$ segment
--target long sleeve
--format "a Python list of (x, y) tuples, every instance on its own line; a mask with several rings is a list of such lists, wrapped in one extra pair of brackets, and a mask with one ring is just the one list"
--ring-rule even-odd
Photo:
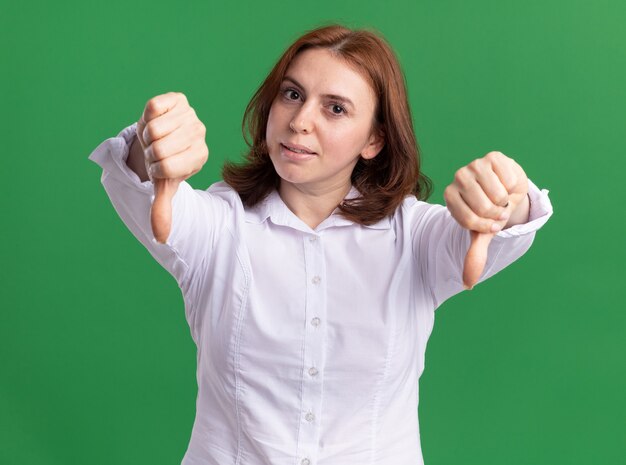
[(141, 182), (138, 176), (127, 166), (126, 161), (132, 141), (136, 133), (136, 123), (121, 131), (117, 136), (103, 141), (88, 157), (103, 169), (101, 181), (116, 211), (126, 226), (151, 254), (176, 280), (183, 293), (187, 293), (193, 275), (200, 270), (212, 251), (220, 226), (225, 224), (224, 218), (228, 213), (229, 208), (224, 200), (206, 191), (195, 190), (186, 181), (182, 181), (172, 201), (172, 225), (171, 232), (165, 244), (158, 243), (154, 238), (150, 221), (150, 211), (154, 196), (154, 185), (149, 181)]
[[(418, 217), (414, 225), (414, 231), (419, 231), (414, 236), (414, 251), (424, 277), (424, 281), (431, 293), (436, 308), (449, 298), (463, 290), (462, 275), (465, 257), (470, 244), (470, 232), (458, 224), (446, 207), (439, 205), (429, 205), (424, 214)], [(530, 248), (536, 233), (548, 220), (553, 213), (553, 208), (548, 196), (549, 191), (545, 189), (541, 190), (529, 179), (528, 193), (530, 200), (529, 221), (500, 231), (493, 238), (488, 249), (488, 261), (478, 283), (484, 281), (518, 259)]]

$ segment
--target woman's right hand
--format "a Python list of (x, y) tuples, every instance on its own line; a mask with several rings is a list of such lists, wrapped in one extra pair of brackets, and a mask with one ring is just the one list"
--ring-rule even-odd
[(208, 159), (209, 151), (205, 141), (206, 128), (198, 118), (194, 110), (189, 104), (184, 94), (176, 92), (171, 92), (151, 98), (147, 103), (141, 118), (137, 124), (137, 138), (143, 150), (147, 173), (155, 188), (155, 197), (151, 211), (151, 224), (155, 239), (161, 243), (165, 243), (170, 233), (172, 220), (171, 201), (180, 183), (199, 172)]

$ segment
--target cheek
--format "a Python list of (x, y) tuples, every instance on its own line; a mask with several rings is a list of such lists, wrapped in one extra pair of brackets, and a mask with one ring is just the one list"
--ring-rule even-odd
[(284, 124), (286, 117), (284, 109), (274, 103), (271, 107), (269, 112), (268, 117), (266, 132), (266, 141), (270, 142), (273, 137), (277, 136), (280, 132)]
[(358, 154), (363, 147), (364, 136), (358, 128), (348, 126), (339, 128), (336, 127), (331, 130), (324, 132), (324, 145), (338, 155), (351, 156)]
[(275, 113), (273, 110), (273, 105), (270, 109), (268, 116), (266, 131), (266, 141), (270, 139), (270, 135), (273, 133), (274, 129), (274, 123)]

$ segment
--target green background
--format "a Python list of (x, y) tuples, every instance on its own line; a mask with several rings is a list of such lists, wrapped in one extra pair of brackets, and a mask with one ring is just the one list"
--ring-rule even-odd
[(439, 308), (421, 382), (420, 419), (425, 464), (624, 464), (626, 310), (625, 288), (624, 142), (626, 90), (626, 3), (621, 1), (559, 1), (434, 0), (382, 2), (319, 0), (312, 2), (73, 2), (5, 2), (0, 11), (2, 165), (6, 176), (0, 199), (3, 239), (0, 243), (0, 464), (177, 464), (186, 450), (195, 412), (195, 349), (185, 320), (181, 295), (176, 283), (121, 223), (100, 184), (101, 169), (86, 158), (97, 145), (139, 119), (149, 98), (170, 91), (184, 92), (206, 127), (211, 156), (204, 170), (189, 180), (193, 187), (204, 189), (217, 180), (223, 160), (239, 158), (245, 147), (239, 126), (245, 105), (284, 48), (302, 32), (330, 20), (379, 30), (395, 48), (404, 69), (425, 170), (437, 187), (429, 201), (444, 204), (442, 193), (458, 168), (496, 149), (515, 159), (539, 187), (549, 189), (555, 212), (522, 259), (473, 290), (456, 296)]

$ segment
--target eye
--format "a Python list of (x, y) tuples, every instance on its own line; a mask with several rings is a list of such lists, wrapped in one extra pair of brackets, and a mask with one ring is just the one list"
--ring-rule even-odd
[(299, 100), (301, 97), (300, 93), (296, 90), (292, 88), (286, 88), (282, 90), (282, 94), (289, 100)]
[(346, 111), (344, 107), (338, 104), (335, 103), (331, 105), (331, 112), (335, 115), (339, 116), (346, 113)]

